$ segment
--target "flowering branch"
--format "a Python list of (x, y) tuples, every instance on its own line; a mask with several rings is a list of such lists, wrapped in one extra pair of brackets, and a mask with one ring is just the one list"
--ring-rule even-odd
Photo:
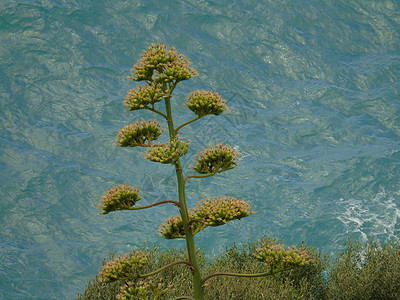
[(262, 244), (261, 248), (257, 248), (253, 256), (259, 261), (263, 263), (268, 267), (269, 271), (260, 273), (249, 274), (245, 274), (225, 272), (217, 272), (210, 274), (202, 278), (203, 283), (209, 279), (216, 276), (225, 276), (248, 277), (259, 277), (272, 275), (292, 269), (298, 267), (304, 266), (310, 262), (309, 255), (306, 250), (302, 249), (298, 249), (294, 246), (285, 248), (283, 244), (277, 244), (272, 243), (268, 244)]
[(205, 149), (197, 155), (195, 157), (194, 161), (195, 165), (190, 166), (192, 169), (201, 174), (215, 174), (215, 173), (229, 170), (235, 168), (238, 164), (237, 160), (240, 154), (235, 150), (231, 147), (217, 143), (214, 147), (210, 145), (210, 147)]
[(100, 274), (99, 281), (108, 283), (119, 280), (135, 279), (149, 277), (154, 275), (177, 264), (184, 264), (188, 265), (190, 269), (194, 269), (192, 265), (189, 261), (183, 260), (173, 262), (166, 265), (152, 272), (144, 274), (140, 274), (140, 272), (143, 268), (147, 262), (148, 258), (148, 254), (141, 251), (131, 252), (132, 253), (121, 256), (109, 261), (103, 265), (99, 273)]
[(216, 226), (220, 226), (234, 220), (246, 217), (253, 213), (250, 209), (250, 205), (246, 202), (233, 197), (216, 197), (212, 200), (208, 197), (204, 200), (198, 202), (196, 207), (188, 212), (190, 219), (185, 228), (185, 224), (180, 216), (168, 218), (165, 223), (161, 224), (159, 231), (161, 236), (167, 239), (186, 238), (185, 233), (187, 229), (186, 228), (190, 228), (194, 235), (209, 226), (215, 227)]
[(137, 121), (131, 124), (127, 125), (120, 130), (115, 140), (118, 144), (117, 146), (124, 147), (133, 147), (137, 146), (148, 147), (152, 146), (151, 141), (157, 140), (160, 136), (164, 130), (160, 128), (161, 124), (155, 120), (151, 120), (147, 121), (142, 120), (141, 122)]
[(104, 211), (100, 214), (108, 214), (109, 212), (121, 210), (135, 210), (144, 209), (155, 206), (167, 203), (171, 203), (179, 207), (179, 202), (171, 200), (166, 200), (154, 203), (149, 205), (137, 207), (133, 206), (142, 198), (138, 195), (139, 189), (126, 184), (122, 184), (113, 187), (107, 191), (107, 194), (102, 196), (100, 201), (97, 207)]

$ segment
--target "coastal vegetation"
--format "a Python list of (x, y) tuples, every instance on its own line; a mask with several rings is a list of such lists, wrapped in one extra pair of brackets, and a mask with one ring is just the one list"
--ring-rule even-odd
[[(192, 141), (184, 138), (181, 133), (184, 127), (209, 115), (219, 116), (229, 109), (225, 100), (218, 92), (210, 90), (196, 90), (186, 96), (184, 104), (194, 114), (193, 118), (177, 126), (174, 122), (172, 107), (172, 95), (178, 83), (194, 77), (198, 74), (187, 58), (173, 47), (168, 49), (166, 44), (153, 44), (141, 54), (140, 59), (131, 70), (133, 74), (129, 79), (143, 84), (129, 91), (123, 104), (127, 107), (127, 111), (147, 110), (160, 117), (163, 123), (154, 119), (136, 121), (123, 127), (118, 133), (115, 141), (117, 147), (145, 148), (144, 159), (174, 168), (176, 175), (177, 199), (166, 199), (141, 206), (140, 188), (124, 183), (111, 187), (101, 198), (98, 206), (102, 215), (123, 210), (155, 209), (162, 205), (173, 205), (178, 213), (168, 218), (160, 225), (159, 234), (166, 239), (185, 239), (187, 248), (180, 250), (145, 246), (141, 249), (120, 255), (113, 253), (104, 261), (95, 280), (88, 284), (84, 293), (78, 299), (247, 299), (362, 299), (399, 299), (399, 248), (397, 244), (382, 245), (372, 241), (364, 247), (356, 242), (350, 242), (334, 263), (329, 265), (328, 258), (309, 245), (286, 246), (281, 241), (267, 237), (252, 241), (240, 248), (235, 245), (210, 262), (205, 253), (196, 248), (195, 235), (204, 229), (219, 226), (248, 217), (254, 213), (249, 202), (237, 198), (226, 191), (220, 196), (198, 199), (195, 208), (187, 209), (186, 191), (191, 181), (213, 176), (234, 169), (239, 165), (240, 153), (230, 146), (219, 143), (210, 146), (193, 156), (193, 164), (188, 166), (194, 173), (184, 174), (187, 168), (181, 164), (181, 157), (187, 155)], [(373, 286), (372, 292), (364, 290)], [(164, 130), (168, 133), (166, 137), (162, 136)]]
[[(330, 259), (312, 247), (308, 247), (313, 261), (303, 268), (298, 268), (273, 276), (246, 279), (232, 277), (211, 279), (205, 291), (206, 299), (220, 300), (263, 299), (325, 299), (329, 300), (344, 299), (352, 300), (361, 299), (369, 300), (382, 299), (393, 300), (400, 299), (400, 245), (398, 240), (384, 243), (371, 239), (366, 244), (351, 239), (339, 250), (334, 259)], [(251, 241), (245, 245), (229, 248), (211, 262), (203, 252), (198, 252), (200, 263), (204, 273), (211, 273), (217, 270), (228, 270), (234, 272), (258, 272), (262, 267), (254, 265), (252, 253), (259, 242)], [(190, 274), (187, 268), (180, 266), (156, 274), (153, 282), (162, 282), (171, 287), (168, 294), (158, 299), (173, 299), (190, 292)], [(87, 300), (92, 299), (107, 300), (116, 299), (126, 282), (118, 281), (108, 284), (101, 283), (96, 278), (87, 284), (84, 292), (77, 297), (78, 300)], [(149, 264), (156, 268), (180, 259), (185, 259), (184, 251), (175, 249), (163, 250), (158, 247), (144, 247), (150, 253)], [(147, 299), (154, 299), (154, 294), (150, 293)], [(143, 284), (138, 278), (136, 284)], [(109, 254), (111, 259), (115, 254)]]

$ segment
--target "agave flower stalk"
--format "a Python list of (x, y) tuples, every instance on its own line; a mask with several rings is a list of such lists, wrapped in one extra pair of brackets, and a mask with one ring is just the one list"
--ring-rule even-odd
[[(195, 156), (191, 167), (196, 174), (184, 177), (180, 158), (187, 154), (190, 143), (177, 134), (182, 128), (208, 115), (220, 115), (229, 108), (226, 102), (218, 92), (210, 90), (196, 90), (188, 95), (184, 104), (197, 116), (175, 128), (171, 107), (172, 94), (178, 83), (196, 76), (198, 72), (190, 66), (190, 62), (184, 55), (177, 52), (173, 46), (170, 50), (165, 44), (153, 44), (141, 54), (141, 59), (132, 67), (133, 76), (127, 78), (144, 84), (129, 91), (123, 104), (128, 107), (127, 111), (148, 110), (160, 115), (166, 121), (169, 138), (167, 143), (153, 142), (159, 139), (163, 131), (159, 122), (155, 120), (135, 122), (126, 126), (119, 131), (115, 140), (118, 147), (146, 147), (145, 158), (153, 162), (174, 166), (177, 178), (178, 199), (162, 201), (143, 206), (135, 205), (140, 201), (139, 188), (124, 184), (114, 186), (103, 195), (98, 206), (104, 214), (120, 210), (139, 210), (169, 203), (178, 207), (178, 214), (167, 219), (160, 227), (159, 232), (161, 236), (167, 239), (181, 238), (186, 240), (188, 260), (175, 261), (151, 272), (143, 272), (148, 256), (144, 251), (138, 251), (115, 258), (103, 265), (99, 273), (99, 279), (103, 282), (110, 282), (118, 280), (128, 280), (117, 299), (146, 299), (148, 293), (153, 293), (155, 300), (169, 291), (160, 282), (156, 284), (151, 281), (140, 281), (135, 285), (129, 280), (149, 277), (178, 264), (185, 264), (192, 271), (194, 296), (182, 296), (176, 299), (187, 299), (204, 300), (204, 281), (216, 276), (254, 277), (272, 275), (292, 268), (306, 265), (309, 261), (307, 253), (294, 247), (285, 248), (281, 245), (261, 245), (254, 254), (254, 258), (265, 265), (267, 272), (256, 274), (240, 274), (225, 272), (217, 272), (203, 277), (196, 253), (194, 237), (198, 232), (209, 227), (221, 226), (235, 220), (239, 220), (254, 213), (249, 204), (243, 200), (228, 196), (209, 198), (198, 202), (196, 207), (188, 211), (185, 188), (190, 178), (203, 178), (236, 168), (240, 154), (230, 146), (218, 143), (210, 146)], [(164, 109), (157, 107), (164, 101)]]

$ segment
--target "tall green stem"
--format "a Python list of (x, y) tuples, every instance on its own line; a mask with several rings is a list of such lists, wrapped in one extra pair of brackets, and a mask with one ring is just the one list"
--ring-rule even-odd
[[(192, 270), (194, 289), (194, 296), (196, 300), (204, 300), (204, 292), (202, 287), (203, 283), (201, 273), (197, 259), (196, 251), (194, 241), (194, 235), (192, 229), (188, 226), (190, 221), (186, 202), (185, 193), (185, 182), (179, 158), (175, 163), (175, 167), (177, 176), (178, 186), (179, 204), (181, 217), (184, 225), (187, 248), (189, 260), (193, 268)], [(168, 119), (167, 120), (170, 138), (171, 141), (176, 138), (176, 132), (174, 128), (170, 101), (172, 90), (169, 94), (165, 99), (166, 111)]]

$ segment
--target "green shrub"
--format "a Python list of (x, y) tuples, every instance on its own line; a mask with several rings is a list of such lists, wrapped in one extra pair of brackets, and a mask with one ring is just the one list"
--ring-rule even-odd
[[(334, 262), (329, 265), (328, 258), (312, 247), (306, 247), (311, 259), (310, 263), (306, 266), (283, 272), (274, 276), (251, 278), (243, 278), (224, 276), (214, 277), (207, 281), (205, 292), (206, 299), (216, 300), (221, 299), (343, 299), (384, 300), (400, 299), (400, 244), (394, 241), (382, 244), (371, 239), (367, 244), (349, 240)], [(263, 238), (256, 242), (251, 242), (241, 247), (233, 246), (212, 261), (207, 261), (205, 254), (199, 251), (198, 255), (201, 266), (205, 273), (222, 272), (226, 271), (240, 273), (258, 273), (264, 270), (264, 266), (260, 264), (255, 264), (252, 255), (261, 242), (277, 242), (273, 239)], [(191, 293), (191, 279), (190, 272), (186, 266), (178, 265), (153, 275), (153, 283), (162, 282), (169, 288), (168, 294), (158, 299), (171, 299)], [(91, 299), (115, 299), (125, 282), (121, 281), (106, 284), (98, 282), (97, 278), (86, 286), (85, 292), (76, 298), (80, 300)], [(159, 268), (174, 261), (186, 259), (185, 251), (176, 249), (162, 250), (157, 247), (145, 248), (149, 256), (146, 272)], [(154, 293), (150, 293), (148, 297), (154, 298)], [(112, 255), (104, 261), (112, 259)], [(136, 283), (141, 282), (136, 278)]]
[(349, 240), (344, 251), (340, 253), (332, 266), (329, 278), (328, 293), (329, 299), (359, 299), (372, 300), (383, 299), (387, 300), (394, 299), (400, 299), (400, 248), (398, 242), (389, 242), (382, 245), (378, 242), (371, 239), (367, 244), (361, 244), (360, 242)]

